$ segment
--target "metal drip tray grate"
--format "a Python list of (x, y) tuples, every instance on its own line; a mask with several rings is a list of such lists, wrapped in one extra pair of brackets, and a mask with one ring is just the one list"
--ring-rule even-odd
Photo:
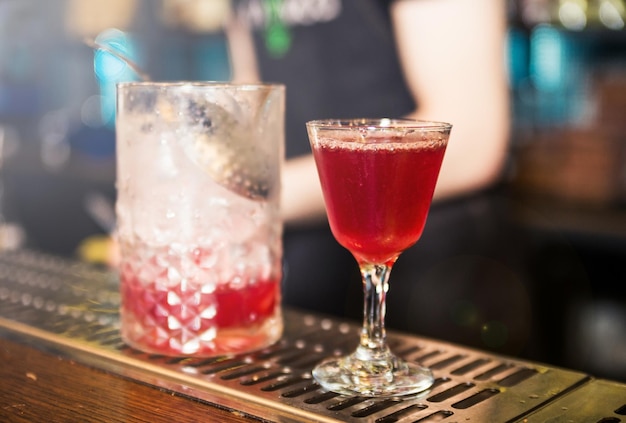
[(118, 305), (119, 301), (117, 275), (81, 263), (31, 251), (24, 250), (0, 255), (0, 330), (7, 336), (25, 336), (83, 363), (271, 421), (360, 422), (374, 421), (380, 423), (405, 422), (545, 422), (559, 416), (559, 421), (612, 422), (626, 421), (626, 386), (592, 378), (585, 374), (506, 358), (427, 339), (395, 333), (389, 333), (391, 348), (406, 359), (417, 361), (432, 368), (436, 377), (435, 386), (422, 396), (385, 399), (347, 397), (324, 391), (311, 378), (310, 369), (325, 356), (350, 352), (358, 341), (358, 325), (291, 310), (285, 312), (285, 336), (276, 344), (263, 350), (241, 356), (204, 359), (167, 357), (142, 353), (125, 346), (119, 335)]

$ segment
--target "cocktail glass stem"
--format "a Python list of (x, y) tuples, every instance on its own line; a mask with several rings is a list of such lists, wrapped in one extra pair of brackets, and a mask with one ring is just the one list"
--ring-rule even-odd
[(313, 376), (326, 389), (349, 395), (376, 396), (392, 396), (412, 394), (424, 391), (432, 385), (433, 379), (431, 371), (416, 364), (407, 362), (394, 355), (388, 347), (386, 339), (385, 321), (386, 305), (386, 295), (389, 287), (388, 281), (392, 266), (383, 264), (360, 264), (364, 293), (364, 317), (359, 344), (354, 352), (348, 356), (326, 360), (313, 370)]
[(361, 332), (359, 351), (360, 355), (366, 355), (372, 357), (381, 357), (387, 355), (389, 351), (386, 342), (385, 317), (386, 311), (386, 295), (389, 288), (388, 282), (391, 269), (389, 265), (363, 264), (360, 267), (362, 277), (364, 296), (363, 319), (363, 326)]

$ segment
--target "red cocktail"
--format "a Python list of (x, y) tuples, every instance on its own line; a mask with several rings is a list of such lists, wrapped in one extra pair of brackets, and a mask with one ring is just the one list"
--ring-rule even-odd
[(353, 142), (344, 135), (338, 135), (338, 139), (328, 139), (320, 142), (313, 150), (325, 198), (330, 224), (337, 241), (354, 254), (358, 261), (369, 263), (385, 263), (416, 242), (422, 233), (445, 150), (445, 143), (411, 142), (410, 137), (397, 139), (373, 136), (368, 141), (368, 145)]
[(385, 300), (391, 268), (402, 251), (417, 242), (423, 230), (451, 129), (450, 124), (396, 119), (361, 119), (357, 120), (329, 120), (308, 122), (307, 127), (324, 195), (330, 226), (337, 241), (354, 255), (361, 269), (365, 296), (364, 307), (364, 320), (360, 344), (354, 353), (346, 357), (329, 359), (314, 368), (313, 376), (326, 389), (349, 395), (390, 396), (417, 393), (429, 388), (433, 382), (432, 373), (427, 369), (415, 364), (405, 362), (392, 354), (387, 346), (384, 324)]

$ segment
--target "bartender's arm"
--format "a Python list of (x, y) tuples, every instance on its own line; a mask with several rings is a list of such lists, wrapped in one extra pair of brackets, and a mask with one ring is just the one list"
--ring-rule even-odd
[[(453, 128), (434, 198), (441, 199), (481, 190), (495, 183), (500, 177), (507, 150), (509, 132), (509, 103), (505, 55), (506, 20), (505, 3), (501, 0), (397, 0), (392, 4), (391, 13), (398, 48), (407, 84), (420, 108), (407, 117), (452, 122)], [(285, 224), (303, 224), (324, 219), (324, 205), (312, 155), (287, 161), (283, 174), (282, 208)]]

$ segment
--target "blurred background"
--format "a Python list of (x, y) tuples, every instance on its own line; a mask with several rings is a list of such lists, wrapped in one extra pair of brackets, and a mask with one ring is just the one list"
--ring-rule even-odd
[[(492, 338), (479, 347), (589, 372), (597, 376), (626, 381), (626, 2), (622, 0), (508, 0), (508, 54), (513, 123), (506, 191), (512, 205), (506, 220), (523, 234), (523, 261), (528, 277), (521, 290), (530, 299), (531, 331), (526, 349), (513, 351), (506, 348), (506, 335), (495, 342)], [(102, 50), (94, 52), (84, 40), (94, 39), (116, 48), (148, 70), (154, 80), (227, 80), (232, 76), (226, 42), (219, 28), (229, 0), (119, 0), (95, 1), (73, 0), (0, 0), (0, 248), (5, 249), (25, 247), (96, 262), (104, 260), (101, 241), (114, 226), (115, 177), (114, 88), (117, 81), (137, 79), (128, 67)], [(506, 334), (507, 328), (495, 325)]]

